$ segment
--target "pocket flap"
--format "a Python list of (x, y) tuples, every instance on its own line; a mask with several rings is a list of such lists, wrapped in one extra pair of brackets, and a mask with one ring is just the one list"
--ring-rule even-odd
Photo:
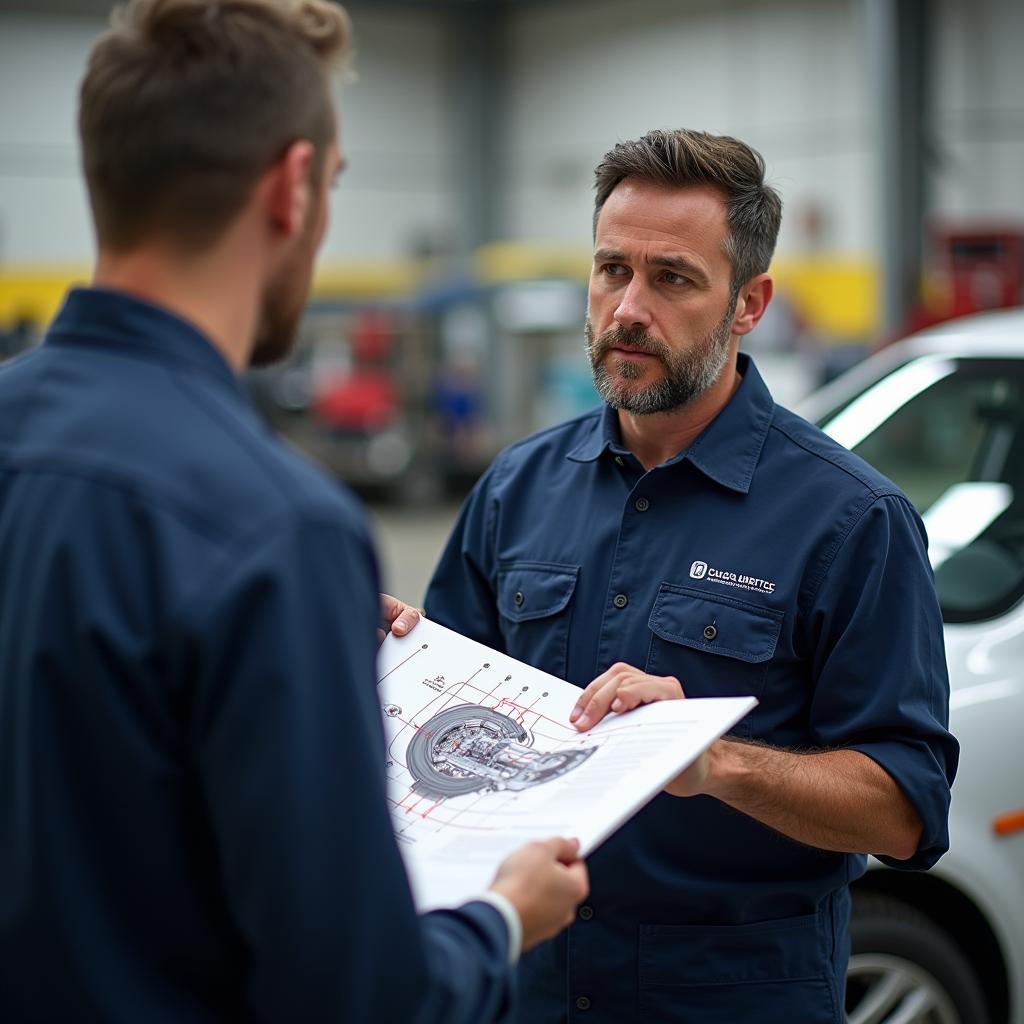
[(663, 583), (650, 616), (649, 625), (652, 631), (662, 639), (706, 652), (735, 658), (750, 663), (765, 662), (773, 656), (780, 633), (783, 614), (781, 610), (761, 607), (724, 596), (711, 596), (695, 589)]
[(822, 978), (827, 961), (824, 942), (816, 914), (742, 925), (640, 925), (639, 965), (642, 984), (646, 986), (734, 985)]
[(554, 563), (528, 562), (517, 562), (499, 567), (497, 578), (497, 602), (500, 613), (511, 621), (523, 621), (553, 615), (561, 611), (568, 605), (576, 586), (579, 567)]

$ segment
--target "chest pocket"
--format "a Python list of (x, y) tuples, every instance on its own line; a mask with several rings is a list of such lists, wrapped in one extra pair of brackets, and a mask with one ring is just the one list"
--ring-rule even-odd
[[(783, 618), (782, 610), (759, 606), (727, 596), (712, 595), (692, 588), (662, 583), (649, 619), (652, 635), (646, 671), (659, 675), (672, 675), (678, 678), (687, 696), (753, 696), (760, 699), (770, 661), (775, 653)], [(733, 731), (739, 735), (748, 735), (753, 719), (749, 715)]]
[(572, 606), (579, 570), (579, 566), (537, 562), (500, 563), (497, 575), (497, 602), (506, 651), (511, 656), (559, 677), (565, 678)]

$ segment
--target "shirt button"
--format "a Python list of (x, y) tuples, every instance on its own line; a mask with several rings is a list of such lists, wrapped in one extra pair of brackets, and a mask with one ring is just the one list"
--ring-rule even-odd
[(624, 466), (624, 459), (620, 456), (615, 456), (614, 462), (620, 467)]
[(517, 591), (514, 595), (514, 602), (517, 607), (521, 606), (524, 602), (524, 595), (520, 592)]
[(582, 1011), (588, 1010), (591, 1006), (591, 1001), (586, 995), (580, 995), (575, 1001), (576, 1008)]
[(621, 609), (625, 607), (628, 603), (628, 599), (627, 595), (621, 593), (614, 596), (613, 603), (616, 608)]
[(578, 915), (581, 920), (588, 921), (592, 919), (594, 915), (594, 909), (588, 905), (582, 905), (578, 911)]
[(706, 640), (713, 641), (717, 635), (717, 628), (713, 625), (708, 625), (704, 627), (703, 633)]
[(648, 509), (650, 504), (648, 499), (644, 497), (641, 497), (636, 500), (635, 505), (636, 510), (640, 512), (644, 512)]

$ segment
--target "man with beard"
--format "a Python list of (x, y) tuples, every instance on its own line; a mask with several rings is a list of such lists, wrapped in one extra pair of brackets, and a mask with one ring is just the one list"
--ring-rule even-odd
[(604, 407), (515, 444), (500, 455), (471, 493), (425, 598), (427, 615), (461, 632), (585, 688), (571, 717), (580, 730), (650, 700), (752, 694), (760, 702), (752, 713), (589, 858), (593, 894), (568, 932), (532, 952), (520, 965), (523, 1023), (684, 1021), (693, 1024), (837, 1024), (843, 1020), (850, 882), (864, 872), (867, 853), (898, 867), (927, 868), (947, 847), (947, 809), (959, 748), (947, 731), (948, 695), (941, 624), (919, 518), (902, 493), (869, 466), (773, 402), (751, 359), (737, 350), (772, 298), (769, 266), (781, 217), (780, 197), (765, 184), (762, 158), (739, 140), (690, 131), (656, 131), (610, 150), (596, 170), (595, 247), (586, 331), (588, 353)]
[[(0, 370), (0, 1020), (19, 1021), (207, 1021), (482, 1022), (506, 1014), (517, 951), (559, 931), (586, 893), (586, 872), (569, 840), (532, 844), (506, 860), (488, 893), (458, 909), (416, 918), (385, 797), (383, 733), (375, 690), (377, 571), (364, 520), (353, 499), (268, 435), (246, 401), (236, 373), (287, 351), (295, 335), (327, 216), (329, 185), (340, 168), (329, 74), (349, 35), (342, 8), (320, 0), (134, 0), (93, 49), (81, 92), (79, 133), (100, 251), (92, 287), (72, 291), (40, 349)], [(385, 625), (403, 609), (389, 601)]]

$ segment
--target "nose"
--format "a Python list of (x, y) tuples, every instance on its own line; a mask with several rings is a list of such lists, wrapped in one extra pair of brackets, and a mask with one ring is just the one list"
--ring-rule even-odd
[(640, 327), (645, 329), (649, 327), (652, 320), (644, 292), (643, 282), (638, 275), (634, 275), (622, 293), (620, 301), (614, 313), (614, 319), (622, 326), (628, 328)]

